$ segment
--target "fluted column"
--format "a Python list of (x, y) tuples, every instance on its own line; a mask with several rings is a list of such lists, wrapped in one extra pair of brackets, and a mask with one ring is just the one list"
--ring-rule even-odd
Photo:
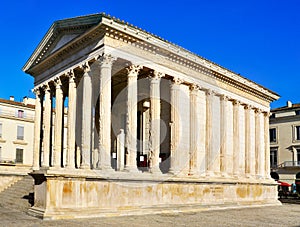
[(255, 112), (252, 106), (249, 110), (249, 114), (250, 128), (249, 134), (250, 138), (249, 147), (249, 174), (252, 178), (253, 177), (255, 176), (256, 166), (256, 157), (255, 153), (256, 153), (255, 143), (256, 135), (255, 116)]
[(100, 83), (99, 118), (99, 150), (98, 159), (99, 157), (97, 168), (104, 170), (112, 170), (111, 165), (111, 91), (112, 65), (115, 59), (110, 55), (104, 55), (99, 58), (100, 66)]
[(199, 90), (199, 86), (193, 84), (190, 88), (190, 138), (189, 169), (189, 174), (192, 175), (200, 175), (200, 168), (201, 164), (200, 161), (201, 155), (200, 157), (201, 147), (200, 133), (201, 127), (200, 116), (201, 112), (200, 111)]
[(231, 176), (233, 175), (233, 162), (234, 144), (234, 135), (233, 130), (234, 126), (233, 107), (233, 102), (228, 100), (227, 105), (227, 111), (226, 109), (227, 114), (226, 123), (227, 121), (226, 130), (226, 166), (228, 175)]
[(251, 175), (251, 162), (253, 161), (251, 155), (251, 136), (250, 113), (251, 106), (247, 105), (244, 106), (245, 110), (245, 173), (247, 177), (250, 177)]
[(262, 178), (264, 175), (264, 170), (265, 166), (264, 159), (265, 148), (264, 145), (264, 134), (263, 136), (264, 131), (263, 120), (261, 110), (256, 110), (256, 116), (255, 120), (256, 130), (256, 138), (255, 142), (256, 146), (256, 174), (258, 178)]
[(270, 148), (269, 131), (269, 112), (264, 112), (264, 135), (265, 153), (265, 176), (268, 180), (269, 179), (271, 178), (270, 173)]
[(69, 83), (68, 104), (68, 116), (67, 123), (68, 127), (67, 144), (67, 152), (66, 167), (69, 168), (75, 168), (75, 142), (76, 122), (76, 94), (77, 94), (76, 90), (77, 88), (75, 79), (75, 75), (72, 69), (68, 74), (69, 79)]
[(60, 78), (55, 79), (55, 93), (56, 99), (55, 112), (55, 116), (54, 135), (54, 144), (53, 163), (53, 167), (57, 168), (61, 166), (61, 162), (62, 140), (62, 136), (63, 136), (62, 132), (63, 112), (63, 97), (62, 84)]
[(45, 105), (43, 119), (44, 124), (43, 139), (43, 156), (42, 167), (49, 167), (50, 155), (50, 145), (51, 119), (51, 107), (52, 109), (51, 102), (51, 90), (48, 84), (45, 87), (45, 96), (44, 94), (45, 100)]
[(140, 71), (141, 67), (139, 66), (132, 65), (127, 69), (128, 71), (128, 79), (127, 106), (127, 120), (126, 125), (127, 123), (126, 134), (126, 148), (127, 146), (126, 163), (125, 170), (127, 171), (131, 171), (135, 172), (138, 171), (137, 166), (136, 157), (137, 159), (137, 102), (138, 88), (137, 83), (139, 71)]
[(206, 117), (207, 119), (206, 112), (207, 114), (206, 107), (207, 107), (206, 102), (206, 91), (205, 91), (201, 89), (201, 90), (198, 91), (198, 97), (197, 97), (199, 101), (198, 106), (198, 118), (199, 124), (198, 122), (199, 128), (197, 129), (198, 133), (198, 140), (197, 148), (198, 150), (197, 159), (198, 165), (197, 163), (197, 168), (199, 168), (199, 172), (201, 176), (205, 176), (206, 174), (206, 125)]
[(81, 161), (80, 168), (85, 169), (89, 169), (91, 161), (90, 162), (91, 150), (91, 122), (92, 112), (91, 101), (92, 95), (91, 76), (89, 75), (90, 71), (90, 68), (87, 62), (84, 66), (83, 64), (84, 74), (82, 79), (83, 81), (83, 90), (82, 111), (82, 128), (81, 155)]
[(243, 105), (240, 105), (239, 108), (239, 176), (241, 177), (245, 177), (245, 149), (246, 151), (245, 144), (245, 127), (246, 129), (245, 122), (245, 110)]
[(33, 160), (33, 170), (38, 170), (40, 165), (39, 161), (40, 159), (40, 152), (41, 126), (41, 118), (42, 110), (41, 93), (40, 89), (35, 89), (34, 91), (36, 95), (35, 106), (35, 113), (34, 132), (34, 141)]
[(160, 173), (159, 163), (160, 147), (160, 114), (161, 110), (160, 95), (160, 83), (161, 77), (165, 76), (159, 72), (155, 71), (154, 70), (153, 75), (150, 79), (150, 134), (149, 149), (150, 157), (149, 155), (150, 163), (150, 172), (155, 173)]
[(171, 134), (170, 155), (170, 167), (169, 172), (172, 174), (176, 174), (180, 172), (181, 171), (180, 160), (180, 154), (178, 149), (180, 136), (180, 118), (179, 114), (180, 102), (179, 98), (180, 90), (180, 85), (183, 81), (182, 80), (178, 78), (174, 78), (174, 80), (171, 84), (170, 91), (171, 115), (171, 120), (170, 124), (171, 128)]
[(228, 101), (228, 97), (224, 95), (223, 94), (220, 98), (221, 102), (221, 122), (220, 126), (221, 136), (220, 155), (220, 169), (221, 173), (223, 176), (227, 176), (228, 174), (228, 167), (226, 158), (228, 157), (228, 145), (227, 147), (228, 139), (227, 133), (228, 127), (228, 121), (227, 123), (228, 115), (227, 105)]
[(213, 132), (212, 128), (213, 120), (212, 113), (213, 115), (213, 98), (214, 94), (212, 90), (208, 89), (206, 93), (206, 150), (207, 154), (206, 152), (207, 175), (210, 176), (214, 175), (213, 160)]
[(264, 119), (264, 115), (262, 111), (260, 111), (259, 118), (260, 130), (260, 134), (259, 138), (260, 142), (259, 163), (259, 174), (258, 174), (260, 178), (265, 178), (265, 161), (266, 163), (265, 156), (265, 136)]
[(239, 112), (240, 102), (236, 100), (233, 100), (233, 175), (236, 177), (238, 177), (240, 172), (239, 169), (239, 160), (240, 144), (239, 137), (240, 139), (239, 125), (240, 119)]

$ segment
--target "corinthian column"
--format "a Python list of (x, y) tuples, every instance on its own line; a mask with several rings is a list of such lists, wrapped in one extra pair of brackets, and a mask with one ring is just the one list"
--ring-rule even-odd
[(137, 88), (138, 90), (137, 81), (139, 72), (141, 68), (140, 66), (131, 65), (127, 70), (128, 70), (128, 81), (127, 104), (127, 117), (126, 140), (126, 148), (127, 146), (126, 163), (125, 170), (128, 171), (134, 171), (134, 172), (138, 171), (137, 166), (136, 157), (137, 159), (137, 97), (138, 93)]
[(172, 174), (177, 174), (181, 171), (180, 158), (180, 154), (178, 149), (180, 136), (180, 118), (179, 114), (180, 102), (179, 98), (180, 92), (180, 84), (184, 81), (178, 78), (174, 78), (174, 80), (172, 84), (171, 85), (170, 92), (171, 114), (171, 123), (170, 121), (171, 129), (171, 134), (170, 155), (170, 167), (169, 172)]
[(69, 84), (68, 105), (68, 119), (67, 123), (68, 125), (67, 146), (67, 152), (66, 167), (69, 168), (75, 168), (75, 141), (76, 121), (76, 85), (75, 76), (73, 70), (72, 70), (68, 73), (69, 79)]
[(239, 161), (240, 143), (239, 139), (240, 137), (239, 126), (240, 118), (239, 114), (240, 102), (236, 100), (233, 100), (233, 175), (236, 177), (238, 177), (240, 172), (239, 167)]
[(43, 141), (43, 156), (42, 167), (49, 167), (50, 151), (50, 135), (51, 129), (50, 131), (51, 123), (51, 110), (52, 106), (51, 105), (51, 90), (48, 84), (45, 87), (45, 106), (43, 120), (44, 124)]
[(206, 152), (207, 150), (206, 157), (206, 162), (207, 168), (206, 166), (208, 176), (212, 176), (214, 174), (213, 161), (213, 129), (212, 131), (213, 123), (213, 116), (212, 118), (213, 110), (213, 98), (214, 94), (212, 90), (207, 90), (206, 95)]
[(100, 86), (99, 119), (99, 143), (98, 168), (104, 170), (112, 170), (111, 165), (111, 85), (112, 69), (112, 65), (115, 59), (110, 55), (104, 55), (99, 59), (100, 65)]
[(265, 161), (264, 156), (265, 156), (264, 137), (264, 122), (262, 116), (261, 110), (256, 110), (256, 116), (255, 120), (256, 130), (256, 142), (255, 140), (256, 148), (256, 174), (258, 178), (262, 178), (264, 177)]
[(245, 110), (245, 173), (247, 177), (250, 177), (251, 175), (251, 161), (252, 163), (251, 156), (251, 135), (250, 114), (251, 106), (247, 105), (244, 106)]
[(271, 178), (270, 173), (270, 160), (269, 162), (270, 156), (270, 149), (269, 132), (269, 112), (264, 112), (264, 135), (265, 153), (265, 176), (268, 180), (269, 179)]
[(221, 122), (220, 126), (221, 136), (220, 155), (220, 169), (221, 173), (223, 176), (227, 176), (228, 174), (228, 167), (226, 158), (228, 158), (228, 144), (227, 146), (228, 140), (228, 134), (227, 136), (228, 124), (227, 120), (228, 118), (228, 111), (227, 109), (228, 97), (224, 95), (223, 94), (220, 98), (221, 104)]
[(190, 152), (189, 157), (190, 155), (189, 164), (189, 174), (192, 175), (200, 175), (200, 166), (201, 164), (199, 160), (200, 158), (200, 151), (201, 147), (200, 138), (200, 132), (201, 126), (200, 121), (200, 117), (199, 94), (199, 86), (198, 86), (194, 84), (190, 87), (190, 139)]
[(81, 159), (81, 163), (80, 168), (85, 169), (89, 169), (90, 167), (91, 139), (91, 122), (92, 110), (91, 103), (92, 93), (91, 78), (89, 74), (90, 70), (88, 63), (87, 62), (84, 66), (83, 64), (84, 74), (82, 79), (83, 81), (83, 90), (82, 111), (82, 130)]
[(253, 107), (249, 109), (249, 117), (250, 121), (249, 126), (250, 124), (249, 133), (250, 138), (249, 143), (249, 157), (248, 155), (249, 161), (249, 174), (252, 178), (253, 177), (255, 176), (256, 168), (256, 159), (255, 150), (256, 150), (255, 146), (256, 142), (255, 144), (256, 135), (255, 137), (256, 132), (255, 119), (255, 112), (253, 108)]
[(150, 79), (150, 120), (150, 134), (149, 149), (150, 157), (149, 155), (150, 163), (150, 172), (155, 173), (160, 173), (159, 163), (160, 145), (160, 106), (161, 108), (160, 101), (160, 83), (161, 77), (165, 76), (163, 74), (156, 71), (154, 71), (153, 75)]
[(56, 98), (55, 113), (55, 118), (54, 137), (54, 144), (53, 163), (53, 167), (57, 168), (61, 166), (61, 161), (62, 141), (62, 136), (63, 110), (63, 97), (62, 84), (60, 78), (55, 79), (55, 90), (56, 88), (55, 94)]
[(41, 93), (40, 89), (35, 89), (36, 98), (35, 103), (35, 114), (34, 133), (34, 143), (33, 166), (33, 170), (38, 170), (39, 168), (40, 152), (40, 148), (41, 130), (41, 116), (42, 106), (41, 97)]

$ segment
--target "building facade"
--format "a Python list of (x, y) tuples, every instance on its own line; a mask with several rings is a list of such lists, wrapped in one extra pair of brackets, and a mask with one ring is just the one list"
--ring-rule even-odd
[(270, 164), (273, 172), (275, 172), (279, 175), (279, 179), (287, 182), (291, 184), (295, 182), (297, 173), (300, 178), (300, 104), (292, 104), (289, 100), (286, 106), (274, 109), (271, 110), (270, 123)]
[(32, 167), (33, 159), (33, 146), (34, 124), (34, 116), (35, 112), (34, 107), (35, 101), (29, 98), (24, 98), (22, 102), (16, 102), (12, 96), (10, 100), (0, 99), (0, 165), (5, 166), (21, 166)]
[[(36, 101), (33, 172), (31, 174), (35, 180), (35, 203), (29, 212), (44, 218), (59, 218), (130, 214), (139, 214), (200, 208), (205, 205), (214, 206), (225, 205), (230, 206), (278, 204), (276, 182), (270, 178), (269, 154), (269, 120), (270, 102), (278, 99), (278, 95), (267, 89), (220, 66), (147, 32), (104, 14), (91, 15), (58, 21), (53, 24), (22, 70), (34, 77)], [(67, 122), (62, 118), (64, 105), (68, 107)], [(51, 114), (51, 108), (54, 104), (56, 109), (55, 120)], [(63, 134), (63, 123), (67, 123), (68, 132)], [(66, 139), (66, 146), (61, 142)], [(54, 128), (50, 129), (53, 121)]]

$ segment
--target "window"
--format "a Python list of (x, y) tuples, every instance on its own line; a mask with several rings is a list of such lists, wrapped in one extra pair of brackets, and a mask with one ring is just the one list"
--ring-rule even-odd
[(24, 126), (17, 126), (17, 140), (24, 140)]
[(2, 138), (2, 123), (0, 123), (0, 138)]
[(24, 118), (24, 111), (22, 110), (18, 110), (18, 114), (17, 117), (20, 118)]
[(273, 128), (269, 130), (270, 136), (270, 142), (277, 142), (276, 128)]
[(300, 166), (300, 149), (297, 149), (297, 166)]
[(300, 110), (296, 110), (295, 113), (296, 115), (300, 115)]
[(16, 163), (22, 164), (23, 162), (23, 149), (17, 148), (16, 151)]
[(277, 149), (271, 148), (270, 153), (270, 167), (273, 168), (277, 168)]
[(295, 126), (294, 129), (295, 130), (294, 132), (295, 134), (294, 133), (295, 137), (294, 135), (295, 140), (300, 140), (300, 126)]

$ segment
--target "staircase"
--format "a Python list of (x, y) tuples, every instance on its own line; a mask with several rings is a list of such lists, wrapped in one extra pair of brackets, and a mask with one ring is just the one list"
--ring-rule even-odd
[(4, 207), (7, 208), (21, 211), (26, 212), (29, 207), (33, 204), (33, 200), (34, 182), (33, 178), (30, 176), (25, 176), (20, 180), (15, 183), (0, 193), (0, 207)]

